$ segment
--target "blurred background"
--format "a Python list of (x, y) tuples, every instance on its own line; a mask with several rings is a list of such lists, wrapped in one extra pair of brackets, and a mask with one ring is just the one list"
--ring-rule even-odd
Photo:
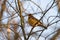
[[(0, 0), (0, 40), (60, 40), (60, 0)], [(42, 25), (43, 26), (37, 26), (41, 21)], [(33, 17), (29, 16), (30, 13)], [(38, 23), (35, 22), (37, 21)], [(36, 21), (34, 21), (35, 19)], [(43, 27), (44, 26), (46, 27)]]

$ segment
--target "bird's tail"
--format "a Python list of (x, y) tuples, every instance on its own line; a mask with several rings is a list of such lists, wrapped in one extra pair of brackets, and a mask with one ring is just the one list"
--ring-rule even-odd
[(42, 23), (38, 22), (37, 25), (38, 26), (40, 26), (46, 29), (47, 29), (47, 26), (42, 24)]

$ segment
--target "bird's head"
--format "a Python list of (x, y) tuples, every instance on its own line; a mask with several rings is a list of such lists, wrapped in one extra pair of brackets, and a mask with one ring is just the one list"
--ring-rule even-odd
[(32, 16), (32, 14), (28, 14), (28, 16)]
[(32, 14), (28, 14), (29, 17), (33, 17)]

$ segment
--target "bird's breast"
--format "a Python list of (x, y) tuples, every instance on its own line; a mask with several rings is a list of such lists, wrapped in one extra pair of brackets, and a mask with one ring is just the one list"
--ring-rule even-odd
[(35, 25), (37, 22), (35, 19), (31, 18), (30, 19), (29, 17), (28, 22), (31, 26), (35, 26)]

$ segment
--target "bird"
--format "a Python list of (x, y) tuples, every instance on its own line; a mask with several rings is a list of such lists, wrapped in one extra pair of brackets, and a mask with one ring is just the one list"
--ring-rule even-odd
[(43, 25), (43, 23), (37, 19), (31, 14), (28, 14), (28, 21), (29, 25), (31, 25), (33, 27), (40, 26), (46, 29), (47, 29), (47, 27)]

